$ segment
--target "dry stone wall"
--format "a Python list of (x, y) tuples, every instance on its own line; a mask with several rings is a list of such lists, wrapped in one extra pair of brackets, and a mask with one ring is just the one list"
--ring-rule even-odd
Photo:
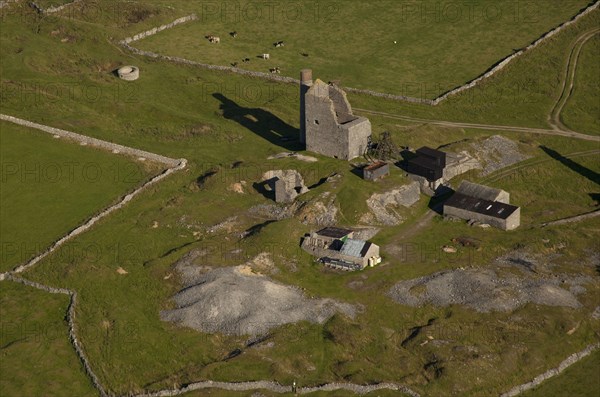
[(596, 343), (588, 346), (583, 350), (573, 354), (560, 363), (558, 367), (551, 369), (536, 377), (532, 381), (515, 387), (509, 391), (501, 395), (500, 397), (514, 397), (528, 390), (538, 386), (543, 382), (548, 379), (558, 375), (564, 371), (567, 368), (587, 356), (600, 347), (600, 343)]
[[(181, 389), (164, 390), (152, 393), (135, 395), (135, 397), (166, 397), (177, 396), (191, 391), (209, 388), (215, 388), (234, 391), (267, 390), (278, 393), (289, 393), (293, 391), (291, 386), (285, 386), (273, 381), (257, 381), (233, 383), (226, 382), (206, 381), (193, 383)], [(392, 383), (383, 383), (368, 385), (360, 385), (349, 383), (329, 383), (324, 385), (309, 387), (302, 387), (298, 386), (296, 389), (296, 394), (307, 394), (319, 391), (327, 391), (346, 390), (361, 395), (384, 389), (399, 391), (411, 397), (420, 397), (420, 395), (405, 386)]]
[[(463, 85), (447, 92), (434, 99), (419, 98), (378, 92), (372, 90), (343, 87), (344, 91), (388, 99), (435, 106), (452, 96), (474, 87), (501, 71), (516, 58), (534, 49), (566, 28), (572, 25), (595, 10), (600, 6), (600, 0), (598, 0), (570, 20), (549, 31), (528, 46), (503, 59), (482, 75)], [(279, 82), (294, 84), (300, 84), (300, 80), (289, 77), (281, 76), (260, 72), (254, 72), (229, 66), (211, 65), (182, 58), (162, 55), (152, 52), (138, 49), (130, 45), (131, 43), (186, 22), (197, 19), (197, 15), (193, 14), (178, 19), (169, 24), (163, 25), (124, 39), (120, 43), (123, 47), (136, 54), (157, 59), (165, 60), (170, 62), (219, 71), (227, 71), (247, 76), (261, 78)]]
[(571, 217), (548, 222), (542, 224), (542, 227), (553, 226), (579, 222), (588, 219), (600, 216), (600, 210), (596, 210), (591, 212)]
[(68, 331), (69, 338), (74, 348), (79, 359), (83, 366), (86, 373), (89, 377), (93, 385), (98, 391), (101, 397), (107, 397), (107, 394), (104, 389), (97, 376), (94, 372), (84, 352), (80, 342), (77, 336), (75, 320), (75, 308), (77, 301), (77, 293), (67, 289), (51, 287), (24, 279), (9, 274), (1, 279), (5, 279), (55, 294), (64, 294), (70, 296), (70, 301), (67, 313)]
[(16, 3), (21, 0), (0, 0), (0, 9), (1, 9), (7, 6), (12, 3)]
[(46, 132), (54, 135), (71, 139), (85, 145), (112, 151), (114, 153), (120, 153), (154, 161), (172, 167), (177, 166), (183, 160), (170, 158), (153, 153), (109, 142), (53, 127), (43, 125), (8, 115), (0, 114), (0, 120), (8, 121), (16, 124)]
[(156, 34), (164, 30), (173, 28), (178, 25), (184, 23), (197, 19), (197, 14), (192, 14), (187, 16), (179, 18), (168, 24), (162, 25), (158, 27), (153, 28), (144, 32), (137, 34), (131, 37), (126, 38), (121, 41), (122, 44), (129, 44), (132, 42), (137, 41), (142, 39)]
[[(103, 210), (80, 225), (55, 242), (43, 252), (24, 264), (17, 267), (12, 271), (15, 273), (22, 273), (56, 250), (65, 243), (80, 234), (88, 230), (97, 222), (111, 213), (121, 208), (144, 190), (150, 186), (157, 183), (171, 174), (186, 167), (188, 161), (184, 159), (174, 159), (144, 151), (85, 136), (80, 134), (43, 125), (11, 116), (0, 114), (0, 120), (8, 121), (20, 125), (40, 130), (62, 137), (66, 137), (81, 143), (85, 143), (90, 146), (108, 150), (110, 150), (114, 153), (122, 153), (137, 156), (140, 158), (149, 159), (170, 166), (166, 170), (147, 181), (139, 187), (121, 198), (117, 203)], [(0, 281), (4, 278), (4, 274), (0, 274)]]
[(83, 346), (78, 338), (75, 317), (75, 309), (77, 302), (77, 292), (62, 288), (55, 288), (14, 276), (23, 272), (57, 249), (67, 241), (88, 230), (98, 221), (113, 212), (121, 208), (146, 188), (160, 181), (173, 173), (186, 167), (187, 162), (184, 158), (178, 160), (104, 141), (67, 131), (62, 130), (6, 115), (0, 115), (0, 119), (60, 136), (69, 138), (80, 143), (84, 142), (92, 146), (117, 152), (147, 158), (170, 166), (165, 171), (155, 176), (133, 191), (125, 196), (116, 204), (105, 209), (55, 242), (47, 249), (25, 264), (17, 267), (12, 272), (0, 273), (0, 281), (8, 280), (56, 294), (63, 294), (71, 296), (67, 316), (69, 331), (69, 338), (86, 373), (99, 393), (101, 397), (107, 397), (108, 395), (94, 371), (84, 352)]
[(68, 7), (74, 4), (81, 2), (81, 0), (75, 0), (68, 3), (64, 4), (60, 6), (52, 6), (45, 9), (44, 8), (44, 13), (49, 14), (59, 12)]
[(562, 24), (541, 36), (541, 37), (528, 46), (507, 57), (498, 63), (489, 70), (479, 77), (464, 85), (450, 91), (440, 96), (432, 101), (432, 105), (436, 105), (445, 100), (449, 97), (474, 87), (485, 80), (504, 69), (511, 62), (518, 57), (534, 49), (569, 26), (575, 23), (582, 18), (598, 8), (600, 2), (596, 1), (596, 2), (574, 17), (570, 20)]

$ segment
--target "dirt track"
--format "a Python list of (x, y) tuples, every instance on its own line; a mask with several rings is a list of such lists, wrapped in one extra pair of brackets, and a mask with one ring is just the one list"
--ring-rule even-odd
[(560, 131), (552, 129), (533, 128), (529, 127), (511, 126), (473, 123), (455, 122), (439, 120), (425, 119), (411, 117), (366, 109), (354, 108), (357, 112), (377, 115), (389, 118), (402, 120), (414, 123), (418, 123), (436, 125), (447, 127), (460, 128), (467, 128), (494, 131), (522, 132), (527, 133), (548, 135), (561, 136), (590, 141), (600, 142), (600, 136), (596, 136), (588, 135), (576, 132)]
[(567, 60), (567, 64), (564, 77), (562, 83), (561, 93), (554, 105), (548, 118), (548, 121), (552, 128), (557, 131), (573, 132), (562, 123), (560, 116), (563, 109), (566, 105), (573, 91), (578, 63), (582, 48), (591, 38), (600, 33), (600, 29), (597, 28), (580, 35), (572, 46), (571, 51)]

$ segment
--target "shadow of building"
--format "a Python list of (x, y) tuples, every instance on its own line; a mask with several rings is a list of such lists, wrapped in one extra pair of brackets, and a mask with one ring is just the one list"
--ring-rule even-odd
[(598, 185), (600, 185), (600, 174), (570, 159), (563, 156), (559, 153), (549, 148), (544, 146), (539, 146), (544, 152), (570, 169)]
[(220, 108), (223, 112), (223, 116), (227, 119), (232, 120), (273, 144), (281, 147), (287, 150), (294, 151), (304, 150), (298, 139), (299, 133), (298, 129), (288, 124), (270, 112), (260, 108), (251, 108), (241, 106), (232, 100), (220, 93), (214, 93), (212, 96), (221, 102)]

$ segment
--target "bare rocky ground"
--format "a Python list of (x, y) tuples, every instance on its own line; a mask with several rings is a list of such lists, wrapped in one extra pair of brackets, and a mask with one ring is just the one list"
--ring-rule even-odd
[(420, 190), (418, 182), (412, 182), (408, 184), (387, 192), (381, 193), (375, 193), (366, 201), (370, 211), (361, 218), (361, 222), (368, 224), (378, 223), (389, 226), (397, 225), (403, 222), (404, 218), (394, 210), (399, 206), (409, 207), (419, 201), (420, 197)]
[(480, 143), (472, 144), (475, 156), (484, 166), (482, 175), (485, 176), (503, 168), (507, 167), (530, 158), (530, 157), (520, 151), (517, 143), (507, 138), (498, 135), (494, 135), (486, 139)]
[(174, 296), (175, 309), (161, 311), (161, 320), (168, 321), (206, 333), (220, 333), (232, 335), (249, 335), (254, 336), (266, 334), (270, 330), (284, 324), (306, 321), (317, 323), (322, 323), (338, 312), (354, 318), (357, 309), (352, 305), (338, 302), (331, 299), (310, 299), (298, 288), (281, 284), (270, 279), (259, 271), (268, 271), (270, 258), (262, 254), (248, 263), (239, 266), (223, 268), (198, 267), (191, 263), (198, 254), (187, 254), (176, 266), (183, 283), (182, 290)]
[(510, 273), (501, 274), (497, 271), (492, 269), (458, 269), (436, 273), (416, 279), (402, 281), (393, 286), (388, 294), (398, 303), (410, 306), (421, 306), (427, 304), (438, 306), (463, 305), (479, 312), (502, 311), (512, 311), (528, 303), (551, 306), (559, 306), (575, 308), (582, 307), (576, 295), (585, 291), (584, 284), (590, 281), (589, 277), (554, 277), (520, 276)]
[(297, 153), (285, 152), (283, 152), (278, 154), (267, 157), (267, 159), (272, 160), (272, 159), (291, 158), (295, 158), (302, 161), (309, 162), (317, 162), (318, 160), (317, 158)]

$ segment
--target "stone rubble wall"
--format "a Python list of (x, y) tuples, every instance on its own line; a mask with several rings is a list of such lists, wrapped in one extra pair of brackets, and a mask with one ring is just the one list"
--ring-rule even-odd
[(123, 207), (135, 197), (150, 186), (157, 183), (171, 174), (186, 167), (187, 162), (183, 159), (178, 166), (164, 170), (163, 172), (149, 180), (135, 190), (121, 198), (119, 202), (105, 209), (65, 235), (61, 238), (53, 243), (49, 248), (26, 263), (17, 267), (12, 271), (15, 273), (21, 273), (33, 266), (41, 260), (55, 251), (65, 243), (78, 235), (83, 233), (90, 229), (93, 225), (111, 213)]
[(90, 137), (76, 133), (48, 126), (43, 125), (8, 115), (0, 114), (0, 120), (3, 120), (27, 127), (37, 129), (54, 135), (71, 139), (76, 141), (81, 144), (102, 149), (109, 150), (115, 153), (121, 153), (154, 161), (172, 167), (176, 166), (181, 163), (181, 159), (174, 159), (145, 151)]
[(52, 6), (45, 9), (42, 11), (46, 14), (49, 14), (59, 12), (68, 7), (77, 3), (81, 2), (81, 0), (74, 0), (70, 2), (59, 6)]
[(69, 337), (74, 349), (93, 385), (98, 391), (101, 397), (107, 397), (108, 395), (94, 371), (84, 352), (83, 347), (77, 336), (77, 330), (75, 320), (75, 309), (77, 302), (77, 293), (68, 289), (52, 287), (14, 276), (32, 267), (42, 259), (53, 252), (70, 239), (88, 230), (98, 221), (113, 212), (121, 208), (137, 195), (150, 186), (157, 183), (171, 174), (186, 167), (187, 159), (172, 159), (152, 153), (111, 143), (71, 132), (35, 123), (14, 117), (0, 114), (0, 119), (24, 126), (41, 130), (56, 135), (69, 138), (81, 143), (84, 142), (94, 147), (111, 150), (114, 152), (123, 153), (148, 158), (167, 165), (170, 167), (152, 178), (130, 193), (121, 198), (118, 203), (103, 210), (55, 242), (47, 249), (25, 264), (19, 266), (10, 272), (0, 273), (0, 281), (8, 280), (56, 294), (65, 294), (71, 296), (67, 316), (69, 331)]
[(542, 227), (552, 226), (578, 222), (595, 217), (600, 216), (600, 210), (596, 210), (591, 212), (571, 217), (548, 222), (542, 224)]
[(20, 1), (21, 0), (0, 0), (0, 9), (1, 9), (7, 6), (12, 3), (16, 3)]
[[(185, 168), (187, 163), (185, 159), (178, 160), (104, 141), (5, 115), (0, 115), (1, 119), (71, 139), (97, 147), (150, 159), (173, 167), (166, 170), (127, 195), (118, 203), (106, 209), (56, 242), (47, 250), (26, 264), (18, 267), (12, 272), (0, 274), (0, 280), (9, 280), (53, 293), (68, 294), (71, 298), (68, 311), (69, 337), (87, 374), (102, 397), (108, 396), (98, 378), (93, 371), (77, 336), (75, 321), (76, 292), (65, 289), (51, 287), (13, 276), (13, 273), (20, 273), (34, 265), (57, 248), (64, 242), (88, 229), (100, 219), (123, 206), (142, 190), (166, 177), (175, 171)], [(436, 105), (451, 96), (473, 87), (506, 67), (513, 59), (534, 48), (599, 7), (600, 2), (597, 1), (575, 17), (544, 35), (529, 46), (506, 58), (480, 77), (433, 100), (421, 99), (350, 88), (344, 88), (350, 92), (361, 93), (389, 99)], [(214, 70), (229, 71), (245, 75), (289, 83), (299, 84), (299, 80), (280, 76), (274, 76), (264, 73), (247, 71), (231, 67), (204, 64), (176, 57), (165, 56), (136, 49), (130, 43), (191, 20), (198, 19), (194, 14), (179, 19), (169, 24), (158, 27), (123, 40), (121, 44), (132, 52), (142, 55)], [(290, 392), (290, 388), (271, 381), (239, 382), (235, 383), (205, 381), (191, 384), (179, 389), (165, 390), (152, 393), (139, 395), (139, 397), (151, 397), (174, 396), (205, 388), (216, 388), (241, 391), (260, 389), (265, 389), (280, 393)], [(298, 389), (299, 394), (306, 394), (317, 391), (329, 391), (343, 389), (359, 394), (363, 394), (382, 389), (399, 390), (413, 397), (420, 397), (417, 393), (404, 386), (391, 383), (385, 383), (369, 385), (360, 385), (345, 383), (332, 383)], [(583, 351), (572, 354), (557, 367), (549, 370), (535, 378), (530, 382), (520, 385), (501, 395), (501, 397), (513, 397), (540, 384), (544, 381), (563, 372), (567, 368), (587, 356), (600, 347), (598, 343), (587, 347)], [(53, 7), (45, 11), (34, 3), (31, 5), (43, 12), (56, 12), (80, 0), (77, 0), (59, 7)], [(3, 7), (8, 2), (1, 2)]]
[(600, 343), (596, 343), (588, 346), (582, 351), (572, 354), (560, 363), (558, 367), (549, 370), (536, 377), (531, 381), (515, 387), (506, 393), (502, 393), (500, 397), (513, 397), (518, 395), (525, 391), (538, 386), (543, 382), (548, 379), (558, 375), (564, 371), (565, 369), (579, 361), (590, 354), (594, 351), (600, 348)]
[[(193, 383), (180, 389), (164, 390), (152, 393), (135, 395), (135, 397), (168, 397), (180, 395), (191, 391), (209, 388), (215, 388), (234, 391), (267, 390), (278, 393), (288, 393), (292, 391), (292, 386), (284, 386), (276, 382), (270, 381), (257, 381), (233, 383), (227, 382), (204, 381)], [(311, 387), (297, 387), (297, 394), (307, 394), (319, 391), (324, 391), (347, 390), (360, 395), (366, 394), (378, 390), (386, 389), (400, 391), (411, 397), (420, 397), (420, 395), (405, 386), (392, 383), (383, 383), (368, 385), (360, 385), (348, 383), (330, 383)]]
[(70, 296), (70, 301), (67, 313), (68, 331), (69, 338), (75, 350), (77, 355), (83, 366), (86, 373), (89, 377), (93, 385), (98, 391), (101, 397), (106, 397), (108, 396), (98, 378), (92, 369), (90, 364), (77, 337), (77, 331), (75, 321), (75, 308), (77, 301), (77, 293), (67, 289), (51, 287), (8, 274), (3, 278), (15, 282), (51, 293), (56, 294), (64, 294)]
[(570, 20), (562, 24), (541, 36), (541, 37), (528, 46), (505, 58), (479, 77), (464, 85), (454, 89), (440, 96), (431, 102), (433, 106), (437, 105), (449, 97), (474, 87), (485, 80), (504, 69), (511, 62), (518, 57), (534, 49), (569, 26), (575, 23), (598, 8), (600, 4), (597, 0), (596, 2), (585, 9)]
[(135, 35), (131, 37), (126, 38), (121, 41), (121, 44), (128, 44), (156, 34), (164, 30), (169, 29), (181, 24), (194, 20), (198, 18), (196, 14), (192, 14), (187, 16), (179, 18), (168, 24), (153, 28), (144, 32)]
[[(144, 183), (139, 187), (124, 196), (115, 204), (106, 208), (83, 223), (52, 244), (43, 252), (36, 256), (26, 263), (15, 268), (12, 272), (17, 274), (25, 271), (56, 250), (65, 243), (80, 234), (88, 230), (97, 222), (111, 213), (123, 207), (135, 197), (150, 186), (160, 181), (173, 173), (186, 167), (188, 161), (184, 159), (172, 159), (152, 153), (108, 142), (67, 131), (39, 124), (7, 115), (0, 114), (0, 119), (24, 126), (41, 130), (56, 135), (69, 138), (81, 143), (84, 142), (90, 146), (109, 150), (120, 153), (128, 154), (150, 159), (167, 165), (170, 167), (165, 170)], [(6, 274), (0, 274), (0, 281), (4, 279)]]
[[(443, 94), (434, 99), (419, 98), (378, 92), (372, 90), (343, 87), (344, 91), (367, 95), (391, 100), (408, 102), (435, 106), (452, 96), (476, 86), (501, 71), (516, 58), (534, 49), (577, 21), (599, 8), (600, 0), (598, 0), (568, 21), (549, 31), (528, 46), (503, 59), (482, 75), (467, 83)], [(210, 70), (227, 71), (246, 76), (261, 78), (274, 81), (299, 85), (301, 80), (289, 77), (275, 75), (267, 73), (250, 71), (229, 66), (211, 65), (182, 58), (163, 55), (138, 49), (130, 45), (133, 42), (186, 22), (197, 19), (197, 15), (193, 14), (178, 19), (169, 24), (163, 25), (125, 39), (119, 43), (133, 53), (151, 58), (164, 60), (174, 63), (204, 68)]]

